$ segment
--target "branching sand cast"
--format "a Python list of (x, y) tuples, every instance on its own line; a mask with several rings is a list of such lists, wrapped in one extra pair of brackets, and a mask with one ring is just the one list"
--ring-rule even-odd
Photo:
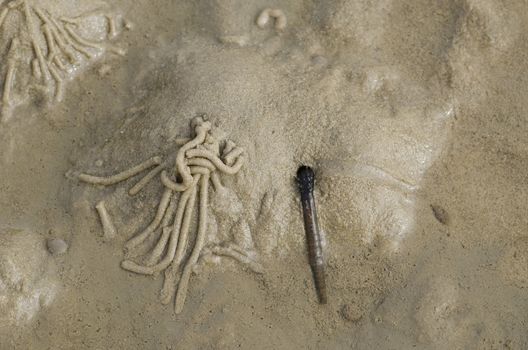
[[(195, 137), (186, 142), (176, 153), (175, 165), (171, 173), (167, 173), (167, 165), (159, 156), (153, 157), (138, 165), (116, 175), (108, 177), (101, 177), (84, 174), (77, 176), (81, 181), (93, 184), (108, 186), (125, 180), (143, 171), (154, 168), (129, 190), (129, 195), (135, 195), (150, 181), (159, 174), (161, 181), (165, 188), (153, 220), (145, 229), (127, 242), (124, 248), (129, 252), (146, 243), (156, 232), (161, 231), (156, 243), (141, 263), (129, 259), (122, 261), (121, 268), (140, 274), (153, 275), (165, 270), (165, 278), (160, 298), (163, 304), (169, 303), (175, 293), (175, 312), (180, 313), (185, 302), (190, 276), (201, 255), (212, 254), (232, 258), (244, 264), (257, 273), (261, 272), (261, 268), (244, 249), (235, 245), (226, 246), (214, 245), (205, 250), (208, 218), (209, 183), (213, 184), (215, 192), (225, 191), (220, 179), (220, 174), (235, 175), (243, 166), (245, 159), (244, 150), (228, 140), (220, 153), (220, 144), (210, 132), (211, 123), (198, 116), (191, 122), (195, 132)], [(184, 266), (177, 284), (177, 279), (186, 254), (195, 203), (198, 199), (198, 225), (193, 249)], [(101, 219), (107, 228), (109, 219), (107, 212)], [(181, 182), (174, 181), (177, 177)]]
[[(6, 53), (2, 53), (1, 61), (7, 62), (2, 83), (0, 117), (4, 119), (10, 116), (14, 107), (23, 103), (28, 99), (28, 88), (37, 88), (44, 92), (46, 99), (53, 102), (60, 102), (63, 98), (66, 81), (74, 78), (79, 71), (90, 62), (101, 56), (107, 50), (123, 56), (124, 51), (110, 44), (84, 37), (81, 29), (93, 34), (101, 27), (105, 27), (105, 40), (114, 38), (118, 32), (116, 21), (119, 16), (109, 14), (105, 9), (107, 4), (97, 2), (99, 8), (73, 18), (65, 16), (54, 16), (46, 7), (58, 6), (52, 1), (19, 0), (5, 1), (0, 1), (0, 34), (8, 41)], [(81, 28), (86, 24), (89, 28)]]

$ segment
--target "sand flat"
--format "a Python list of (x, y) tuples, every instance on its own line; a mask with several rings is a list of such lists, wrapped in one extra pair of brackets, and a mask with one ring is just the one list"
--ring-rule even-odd
[[(32, 253), (33, 261), (5, 253), (0, 266), (0, 348), (45, 349), (373, 349), (470, 349), (527, 348), (528, 281), (527, 206), (528, 141), (527, 134), (528, 11), (525, 1), (456, 0), (425, 4), (418, 1), (305, 1), (273, 2), (232, 0), (186, 2), (162, 1), (63, 2), (0, 1), (0, 92), (3, 121), (0, 125), (0, 251)], [(316, 178), (315, 195), (323, 238), (328, 304), (319, 306), (308, 262), (300, 204), (294, 176), (301, 163), (314, 167)], [(175, 262), (148, 276), (122, 269), (122, 261), (153, 265), (151, 254), (159, 240), (168, 242), (180, 201), (196, 185), (196, 197), (188, 208), (189, 235), (178, 266)], [(189, 187), (166, 194), (167, 213), (136, 248), (124, 250), (127, 241), (149, 227), (167, 190), (161, 172)], [(114, 183), (95, 185), (78, 180), (79, 173), (110, 177), (156, 156), (162, 159)], [(106, 236), (96, 206), (104, 201), (106, 226), (114, 230)], [(46, 244), (51, 241), (65, 243), (61, 254), (50, 254)], [(175, 300), (182, 274), (188, 282), (184, 299)], [(132, 196), (128, 191), (152, 170), (144, 187)], [(209, 125), (203, 139), (191, 145), (203, 122)], [(196, 183), (185, 181), (187, 164)], [(238, 157), (243, 157), (243, 165), (232, 171)], [(158, 249), (159, 262), (170, 249)]]

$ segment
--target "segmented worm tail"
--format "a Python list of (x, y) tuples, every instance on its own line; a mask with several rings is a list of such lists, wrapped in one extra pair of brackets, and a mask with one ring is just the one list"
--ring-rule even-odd
[(325, 279), (325, 271), (324, 264), (318, 264), (320, 265), (316, 265), (312, 266), (312, 271), (314, 278), (315, 285), (318, 296), (319, 302), (321, 304), (326, 304), (327, 302), (327, 295)]

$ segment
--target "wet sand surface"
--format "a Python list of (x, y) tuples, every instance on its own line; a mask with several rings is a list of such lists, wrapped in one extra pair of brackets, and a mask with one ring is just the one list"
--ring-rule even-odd
[[(528, 88), (528, 5), (524, 2), (456, 0), (425, 4), (417, 1), (195, 1), (116, 1), (109, 6), (89, 1), (64, 2), (0, 1), (0, 71), (3, 122), (0, 126), (0, 349), (289, 349), (527, 349), (528, 279), (528, 220), (525, 214), (528, 190), (528, 103), (525, 98)], [(223, 163), (233, 167), (226, 155), (230, 139), (243, 151), (244, 162), (238, 172), (222, 173), (217, 163), (210, 172), (218, 175), (222, 188), (209, 181), (207, 196), (201, 187), (189, 212), (189, 237), (181, 265), (144, 276), (121, 267), (124, 259), (143, 265), (164, 230), (159, 226), (136, 249), (124, 250), (125, 243), (148, 227), (167, 188), (158, 173), (136, 196), (127, 191), (151, 169), (108, 187), (80, 181), (78, 174), (112, 175), (159, 155), (172, 181), (185, 181), (175, 171), (177, 154), (204, 123), (211, 126), (205, 139), (194, 149), (214, 152)], [(326, 262), (327, 305), (318, 305), (309, 266), (295, 173), (300, 164), (312, 165), (316, 173), (316, 197)], [(105, 236), (96, 205), (103, 200), (117, 236)], [(45, 18), (58, 34), (51, 34), (66, 68), (51, 58)], [(191, 264), (201, 222), (206, 220), (204, 242), (195, 265)], [(190, 274), (187, 293), (177, 291), (186, 265)], [(159, 302), (164, 285), (168, 286), (168, 303)], [(177, 293), (187, 296), (179, 309), (174, 304)], [(203, 216), (198, 215), (201, 197), (207, 200)], [(67, 61), (68, 50), (80, 57), (77, 62)], [(46, 67), (60, 75), (45, 80)], [(40, 62), (34, 46), (40, 46), (45, 61)], [(184, 196), (174, 191), (175, 203)], [(182, 151), (187, 163), (194, 157)]]

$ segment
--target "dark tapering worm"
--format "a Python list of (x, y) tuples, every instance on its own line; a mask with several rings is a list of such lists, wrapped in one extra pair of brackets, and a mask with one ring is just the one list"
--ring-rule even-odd
[(325, 270), (321, 238), (318, 223), (315, 201), (313, 192), (315, 176), (313, 170), (307, 166), (301, 166), (297, 172), (297, 181), (300, 193), (304, 220), (304, 224), (308, 247), (310, 264), (314, 278), (316, 289), (320, 304), (326, 304), (327, 300), (325, 277)]

